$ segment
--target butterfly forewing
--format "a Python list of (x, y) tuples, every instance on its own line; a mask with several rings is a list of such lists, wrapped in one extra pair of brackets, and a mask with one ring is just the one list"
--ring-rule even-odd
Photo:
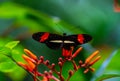
[(90, 35), (86, 34), (79, 34), (75, 35), (69, 35), (64, 37), (64, 43), (63, 47), (67, 49), (70, 49), (71, 46), (75, 47), (82, 44), (89, 42), (91, 39), (92, 41), (92, 37)]
[(62, 41), (62, 36), (61, 35), (53, 34), (46, 32), (37, 32), (39, 33), (34, 33), (32, 37), (33, 39), (42, 43), (45, 43), (48, 47), (52, 49), (56, 49), (60, 48), (63, 42)]

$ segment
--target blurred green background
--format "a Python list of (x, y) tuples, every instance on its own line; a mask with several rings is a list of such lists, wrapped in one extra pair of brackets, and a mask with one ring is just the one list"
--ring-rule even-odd
[[(118, 12), (114, 12), (114, 0), (60, 0), (0, 0), (0, 46), (4, 45), (10, 41), (17, 40), (21, 41), (20, 42), (17, 47), (14, 48), (12, 52), (14, 58), (18, 61), (22, 61), (24, 60), (20, 57), (23, 53), (23, 49), (26, 48), (30, 50), (38, 56), (42, 55), (43, 56), (51, 61), (51, 63), (57, 63), (57, 59), (61, 56), (61, 51), (59, 50), (53, 50), (49, 49), (46, 45), (39, 43), (33, 40), (31, 37), (32, 34), (39, 31), (42, 32), (48, 32), (60, 34), (66, 33), (69, 35), (74, 34), (85, 33), (91, 35), (94, 39), (89, 43), (82, 45), (83, 49), (79, 56), (75, 59), (76, 61), (87, 58), (90, 54), (96, 50), (100, 50), (100, 55), (102, 56), (101, 60), (96, 63), (93, 67), (97, 70), (93, 73), (90, 72), (84, 75), (82, 70), (80, 70), (72, 77), (70, 81), (94, 81), (101, 76), (105, 74), (118, 75), (120, 75), (120, 62), (119, 64), (120, 58), (120, 49), (119, 51), (120, 43), (120, 13)], [(0, 81), (32, 81), (32, 77), (22, 69), (14, 64), (10, 59), (6, 57), (2, 54), (0, 54)], [(103, 81), (120, 81), (120, 77), (116, 77), (111, 79), (105, 80)], [(46, 67), (42, 66), (38, 69), (42, 72), (47, 69)], [(65, 65), (65, 71), (70, 68), (70, 64), (69, 63)], [(63, 76), (67, 76), (66, 72)]]

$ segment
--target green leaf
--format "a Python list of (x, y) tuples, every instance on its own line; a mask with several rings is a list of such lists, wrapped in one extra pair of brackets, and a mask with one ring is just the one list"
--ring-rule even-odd
[(120, 74), (105, 74), (100, 77), (95, 80), (97, 81), (101, 81), (112, 78), (119, 77), (120, 77)]
[[(8, 73), (10, 74), (7, 76), (11, 77), (12, 81), (23, 81), (23, 80), (26, 76), (26, 71), (22, 68), (18, 66), (17, 66), (11, 70), (14, 70)], [(14, 73), (14, 78), (13, 76)]]
[(11, 59), (8, 60), (4, 62), (0, 63), (0, 71), (3, 72), (9, 72), (14, 71), (12, 70), (17, 67), (14, 67), (17, 65), (13, 62), (9, 60)]
[(11, 49), (7, 47), (0, 47), (0, 56), (1, 54), (9, 56), (11, 55)]
[(5, 55), (1, 54), (0, 57), (0, 71), (3, 72), (11, 72), (16, 66), (16, 65), (10, 58)]
[(15, 47), (19, 42), (20, 41), (13, 41), (8, 43), (4, 46), (10, 48), (11, 49)]

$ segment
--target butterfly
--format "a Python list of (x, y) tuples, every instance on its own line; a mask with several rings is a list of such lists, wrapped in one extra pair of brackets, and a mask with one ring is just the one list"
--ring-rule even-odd
[(90, 35), (86, 34), (82, 34), (70, 35), (66, 35), (66, 33), (65, 33), (62, 35), (54, 34), (47, 32), (36, 32), (38, 33), (34, 33), (32, 36), (33, 39), (41, 43), (45, 43), (48, 47), (52, 49), (56, 49), (63, 48), (69, 50), (72, 48), (70, 47), (77, 47), (77, 46), (88, 42), (93, 39), (92, 38)]

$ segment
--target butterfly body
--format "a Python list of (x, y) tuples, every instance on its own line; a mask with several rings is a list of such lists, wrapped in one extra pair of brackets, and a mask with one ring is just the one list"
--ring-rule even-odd
[(54, 34), (46, 32), (36, 32), (38, 33), (34, 33), (32, 36), (33, 39), (39, 42), (44, 43), (50, 48), (53, 49), (57, 49), (61, 48), (68, 49), (68, 51), (71, 47), (75, 47), (82, 44), (86, 43), (92, 39), (92, 37), (91, 36), (87, 34), (83, 34), (69, 35), (63, 34), (63, 37), (62, 35)]

